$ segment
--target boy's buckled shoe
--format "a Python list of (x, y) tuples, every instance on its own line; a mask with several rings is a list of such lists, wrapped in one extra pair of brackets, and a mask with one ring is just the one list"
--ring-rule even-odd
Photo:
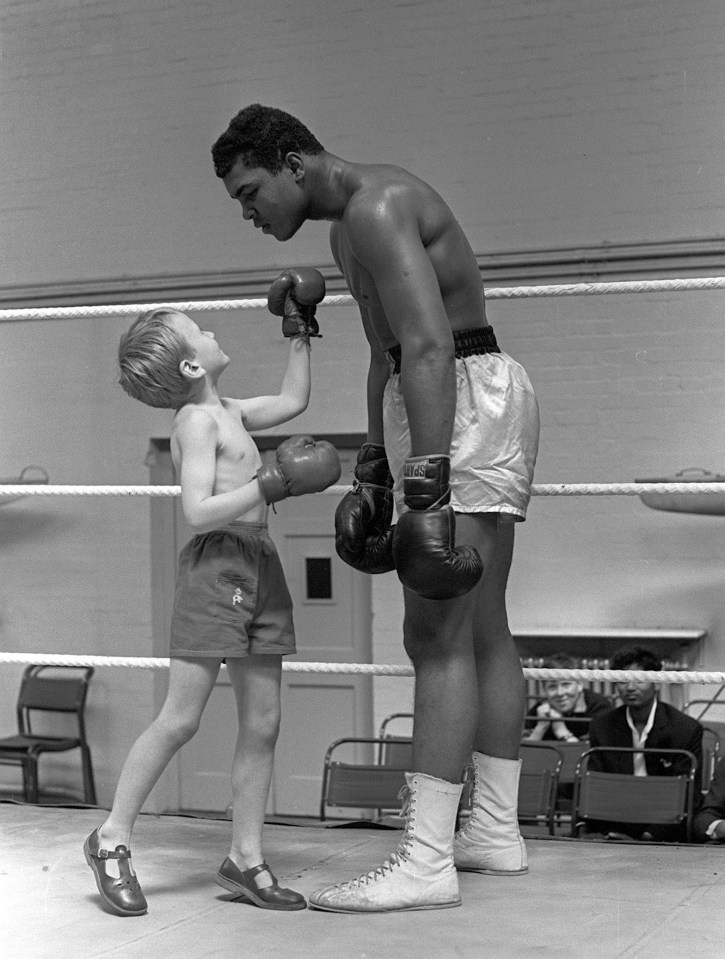
[[(235, 901), (244, 899), (263, 909), (282, 910), (298, 910), (306, 908), (307, 903), (302, 895), (290, 889), (280, 887), (268, 864), (262, 863), (245, 871), (240, 870), (228, 856), (220, 867), (216, 875), (216, 883), (234, 894)], [(270, 886), (260, 888), (254, 881), (254, 877), (265, 870), (273, 880)]]
[[(131, 850), (121, 844), (113, 850), (101, 849), (98, 828), (86, 839), (83, 847), (86, 860), (93, 872), (98, 890), (105, 903), (119, 915), (128, 916), (144, 915), (147, 911), (147, 903), (137, 878), (130, 868)], [(115, 878), (107, 873), (105, 864), (108, 859), (118, 860), (120, 876)]]

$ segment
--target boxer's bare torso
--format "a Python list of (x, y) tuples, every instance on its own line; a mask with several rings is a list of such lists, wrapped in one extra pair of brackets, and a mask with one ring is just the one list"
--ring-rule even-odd
[(333, 222), (330, 232), (330, 242), (334, 258), (363, 314), (363, 319), (369, 323), (382, 349), (388, 349), (397, 342), (387, 317), (372, 274), (355, 254), (356, 232), (365, 228), (359, 217), (360, 209), (380, 211), (384, 222), (404, 221), (410, 229), (400, 231), (405, 243), (421, 245), (433, 268), (445, 312), (452, 330), (478, 328), (486, 325), (483, 288), (477, 263), (467, 239), (449, 207), (432, 187), (403, 169), (395, 166), (354, 164), (349, 166), (346, 182), (350, 197), (341, 220)]

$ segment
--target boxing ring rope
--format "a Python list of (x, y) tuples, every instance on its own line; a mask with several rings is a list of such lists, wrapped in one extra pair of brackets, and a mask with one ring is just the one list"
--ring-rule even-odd
[[(520, 298), (675, 292), (702, 290), (715, 290), (725, 288), (725, 276), (645, 280), (487, 288), (485, 295), (487, 300)], [(181, 312), (200, 311), (215, 311), (267, 308), (267, 297), (259, 298), (146, 303), (140, 304), (98, 305), (64, 307), (8, 309), (0, 310), (0, 322), (26, 320), (106, 317), (115, 316), (133, 316), (146, 311), (163, 307)], [(346, 306), (356, 303), (350, 294), (325, 296), (319, 306)]]
[[(695, 684), (725, 684), (725, 672), (678, 670), (649, 671), (645, 670), (622, 670), (591, 668), (567, 669), (522, 667), (525, 679), (552, 680), (575, 680), (621, 682), (628, 679), (664, 684), (682, 685)], [(35, 665), (114, 667), (146, 669), (167, 669), (172, 661), (168, 658), (29, 653), (0, 653), (0, 663)], [(282, 664), (285, 672), (414, 677), (413, 666), (384, 664), (312, 662), (286, 662)]]
[[(574, 484), (534, 484), (531, 489), (532, 496), (628, 495), (633, 496), (650, 493), (657, 494), (704, 494), (725, 492), (725, 481), (713, 482), (679, 482)], [(3, 496), (134, 496), (167, 497), (180, 495), (180, 485), (64, 485), (0, 484), (0, 503)], [(342, 495), (350, 490), (350, 486), (331, 486), (318, 495), (333, 494)]]

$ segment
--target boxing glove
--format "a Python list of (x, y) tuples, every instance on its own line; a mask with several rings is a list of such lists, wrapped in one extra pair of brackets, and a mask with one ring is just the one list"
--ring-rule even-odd
[(393, 512), (392, 478), (383, 446), (366, 443), (359, 451), (354, 475), (355, 479), (352, 490), (345, 495), (338, 505), (335, 515), (336, 551), (342, 560), (357, 570), (371, 574), (391, 572), (395, 567), (392, 552), (393, 528), (391, 524)]
[(302, 267), (288, 270), (274, 280), (269, 289), (267, 301), (270, 312), (283, 318), (282, 331), (284, 337), (293, 337), (301, 335), (319, 337), (319, 326), (315, 318), (316, 307), (325, 297), (325, 281), (321, 273), (313, 268)]
[(256, 474), (266, 502), (269, 505), (291, 496), (299, 496), (307, 493), (320, 492), (336, 482), (340, 478), (341, 468), (339, 459), (336, 449), (327, 441), (316, 442), (311, 435), (298, 435), (285, 440), (276, 450), (274, 462), (263, 465)]
[(483, 572), (483, 563), (477, 550), (470, 546), (455, 547), (455, 515), (450, 504), (450, 457), (446, 455), (408, 457), (404, 467), (404, 499), (409, 511), (400, 516), (394, 531), (392, 547), (396, 570), (404, 586), (428, 599), (443, 600), (459, 597), (470, 591), (479, 581)]

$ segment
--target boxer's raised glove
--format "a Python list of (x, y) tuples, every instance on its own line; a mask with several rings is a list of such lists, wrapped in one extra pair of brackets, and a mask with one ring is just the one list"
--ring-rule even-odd
[(406, 460), (404, 468), (404, 495), (409, 511), (399, 517), (393, 536), (393, 554), (398, 575), (404, 586), (428, 599), (444, 600), (464, 595), (477, 584), (483, 574), (483, 563), (477, 550), (470, 546), (455, 547), (455, 515), (449, 501), (450, 456), (446, 455), (413, 456)]
[(393, 512), (392, 478), (384, 447), (366, 442), (359, 451), (354, 475), (355, 479), (352, 490), (345, 495), (338, 505), (335, 515), (336, 551), (342, 560), (357, 570), (371, 574), (391, 572), (395, 567), (392, 552), (393, 528), (391, 524)]
[(315, 318), (316, 307), (325, 297), (325, 280), (321, 273), (314, 268), (302, 267), (286, 271), (274, 280), (268, 292), (268, 308), (274, 315), (283, 316), (282, 332), (284, 337), (293, 337), (301, 335), (316, 337), (321, 336), (318, 323)]
[(269, 505), (291, 496), (295, 496), (322, 491), (339, 479), (341, 472), (340, 462), (336, 449), (327, 441), (316, 442), (312, 436), (306, 435), (292, 436), (280, 444), (276, 451), (274, 462), (262, 465), (256, 474), (266, 502)]

